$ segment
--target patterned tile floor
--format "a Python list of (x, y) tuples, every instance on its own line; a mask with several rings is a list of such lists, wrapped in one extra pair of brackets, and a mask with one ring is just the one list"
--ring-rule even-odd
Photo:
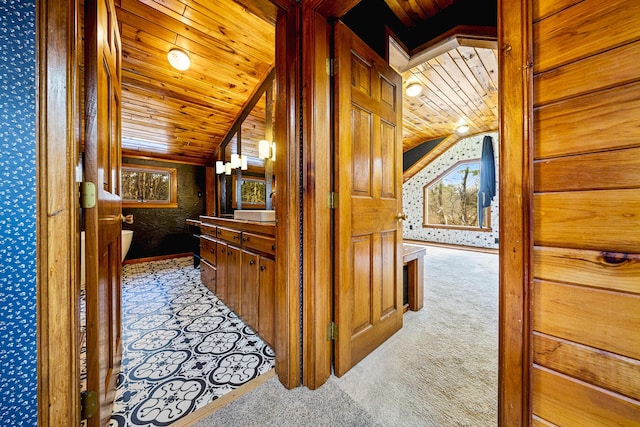
[(122, 298), (123, 344), (122, 368), (117, 381), (116, 398), (109, 426), (167, 426), (273, 368), (274, 364), (274, 353), (262, 340), (201, 283), (199, 269), (193, 267), (192, 257), (123, 265), (123, 294)]

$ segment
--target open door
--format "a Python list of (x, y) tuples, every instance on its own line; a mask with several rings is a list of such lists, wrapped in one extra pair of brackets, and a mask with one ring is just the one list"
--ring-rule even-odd
[(335, 153), (335, 186), (337, 194), (335, 225), (335, 260), (334, 317), (338, 332), (335, 347), (334, 371), (337, 376), (341, 376), (402, 327), (402, 236), (399, 224), (402, 200), (401, 167), (401, 77), (380, 57), (342, 23), (338, 22), (335, 28), (335, 124), (336, 128)]
[(84, 165), (85, 180), (95, 184), (96, 203), (94, 207), (84, 209), (85, 222), (86, 264), (87, 361), (87, 385), (89, 391), (96, 391), (98, 398), (98, 413), (88, 420), (90, 426), (105, 426), (109, 421), (122, 352), (121, 333), (121, 201), (120, 193), (121, 139), (120, 118), (121, 114), (120, 91), (121, 75), (121, 43), (113, 0), (85, 1), (85, 152)]

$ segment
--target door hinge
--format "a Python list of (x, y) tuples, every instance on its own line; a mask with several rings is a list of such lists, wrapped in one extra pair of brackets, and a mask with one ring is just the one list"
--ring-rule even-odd
[(338, 336), (338, 332), (337, 325), (332, 321), (328, 326), (328, 340), (337, 340)]
[(327, 58), (326, 61), (326, 71), (327, 75), (332, 76), (334, 76), (335, 72), (335, 60), (332, 58)]
[(335, 192), (330, 192), (328, 195), (328, 205), (329, 209), (336, 209), (338, 201), (337, 200), (337, 193)]
[(98, 396), (97, 392), (93, 391), (82, 391), (80, 400), (81, 406), (81, 419), (87, 419), (92, 417), (96, 415), (98, 408)]
[(94, 183), (90, 182), (80, 182), (80, 208), (91, 208), (95, 207), (96, 203), (96, 192)]

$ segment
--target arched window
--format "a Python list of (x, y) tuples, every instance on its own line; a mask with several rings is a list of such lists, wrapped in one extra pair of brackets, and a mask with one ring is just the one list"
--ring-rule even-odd
[(461, 228), (485, 231), (490, 231), (490, 213), (486, 213), (483, 228), (478, 227), (478, 193), (480, 181), (480, 159), (460, 161), (454, 165), (428, 184), (423, 187), (424, 203), (424, 218), (423, 227), (457, 228)]

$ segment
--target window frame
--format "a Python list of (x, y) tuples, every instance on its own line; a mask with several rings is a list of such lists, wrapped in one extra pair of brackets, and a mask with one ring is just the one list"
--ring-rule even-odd
[[(121, 167), (121, 171), (128, 170), (135, 170), (148, 173), (153, 172), (165, 173), (169, 174), (170, 184), (169, 182), (170, 197), (169, 201), (165, 202), (159, 201), (150, 201), (126, 200), (122, 197), (122, 208), (178, 208), (177, 191), (177, 169), (157, 166), (134, 164), (125, 164), (123, 163)], [(121, 172), (121, 186), (123, 181), (122, 174)]]
[(427, 192), (429, 187), (441, 180), (462, 165), (476, 163), (481, 164), (481, 158), (474, 159), (469, 159), (461, 160), (455, 163), (443, 172), (423, 186), (422, 190), (423, 200), (423, 215), (422, 228), (429, 228), (444, 229), (481, 232), (492, 232), (491, 221), (491, 206), (488, 207), (484, 216), (484, 224), (482, 227), (476, 226), (449, 225), (441, 224), (431, 224), (427, 222), (428, 214), (428, 196)]

